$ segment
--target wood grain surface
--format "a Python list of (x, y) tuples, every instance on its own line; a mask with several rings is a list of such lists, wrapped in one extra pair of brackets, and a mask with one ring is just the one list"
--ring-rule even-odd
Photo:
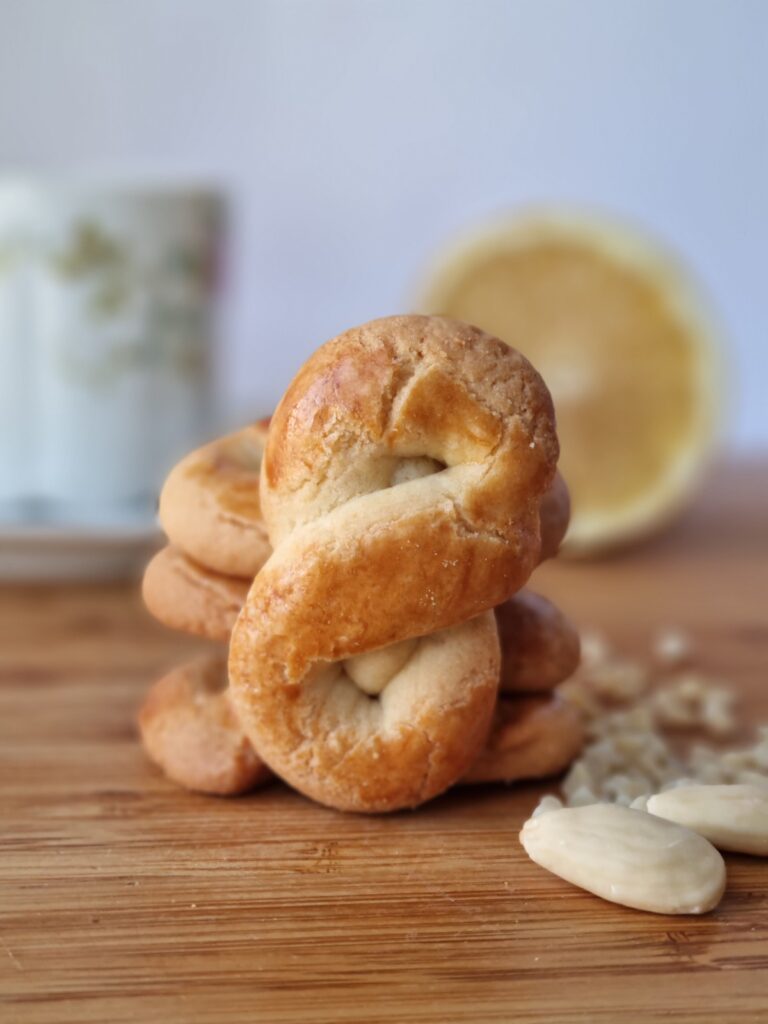
[[(0, 1018), (4, 1022), (129, 1022), (336, 1021), (401, 1022), (500, 1021), (530, 1022), (767, 1021), (768, 1011), (768, 862), (730, 855), (728, 892), (718, 911), (702, 918), (658, 916), (622, 909), (571, 887), (529, 863), (516, 840), (519, 828), (545, 786), (457, 790), (416, 812), (374, 819), (321, 809), (280, 785), (231, 801), (183, 793), (158, 775), (142, 756), (132, 724), (141, 694), (155, 676), (199, 645), (153, 625), (141, 608), (135, 588), (89, 586), (0, 590), (0, 834)], [(752, 721), (768, 720), (768, 466), (722, 469), (695, 510), (660, 539), (601, 562), (547, 565), (535, 582), (582, 626), (600, 626), (630, 652), (642, 653), (659, 625), (680, 624), (695, 636), (702, 666), (733, 681)]]

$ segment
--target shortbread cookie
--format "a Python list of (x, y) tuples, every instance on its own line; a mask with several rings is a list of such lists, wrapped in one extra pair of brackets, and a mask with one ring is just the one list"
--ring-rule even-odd
[(145, 604), (154, 617), (170, 628), (220, 641), (228, 641), (235, 620), (248, 592), (249, 581), (220, 575), (204, 568), (187, 557), (175, 546), (166, 546), (155, 555), (146, 568), (143, 580), (142, 591)]
[(467, 783), (494, 782), (513, 782), (518, 780), (543, 778), (562, 772), (580, 752), (584, 741), (584, 731), (581, 716), (575, 707), (556, 695), (533, 697), (512, 697), (500, 695), (495, 712), (493, 726), (483, 751), (464, 778)]
[(578, 631), (557, 608), (546, 599), (527, 590), (523, 590), (496, 609), (502, 655), (502, 663), (500, 689), (504, 692), (537, 692), (550, 690), (571, 676), (578, 666), (580, 658), (580, 641)]
[(159, 519), (171, 543), (200, 564), (219, 573), (251, 579), (268, 558), (271, 551), (260, 509), (259, 488), (260, 470), (269, 421), (263, 420), (211, 443), (189, 454), (172, 469), (162, 489), (159, 506)]
[(557, 472), (552, 485), (543, 497), (540, 508), (541, 553), (540, 557), (542, 561), (556, 556), (567, 531), (570, 520), (571, 507), (569, 491), (563, 477)]
[(139, 714), (139, 725), (143, 743), (148, 756), (174, 781), (188, 789), (218, 795), (236, 795), (247, 791), (267, 781), (271, 775), (244, 734), (226, 691), (226, 658), (222, 655), (201, 658), (173, 670), (152, 686)]

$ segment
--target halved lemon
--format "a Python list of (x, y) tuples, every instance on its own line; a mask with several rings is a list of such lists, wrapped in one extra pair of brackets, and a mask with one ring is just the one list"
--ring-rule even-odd
[(480, 326), (522, 351), (540, 371), (554, 396), (561, 447), (561, 468), (572, 493), (573, 513), (564, 551), (590, 553), (636, 538), (664, 522), (686, 501), (712, 450), (722, 406), (723, 379), (719, 344), (703, 299), (682, 269), (663, 249), (628, 228), (587, 216), (546, 213), (515, 218), (479, 231), (450, 247), (431, 269), (418, 306), (425, 312), (445, 314)]

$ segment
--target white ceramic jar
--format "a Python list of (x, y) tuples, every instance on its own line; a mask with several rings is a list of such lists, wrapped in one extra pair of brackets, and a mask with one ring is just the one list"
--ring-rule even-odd
[(30, 190), (21, 184), (0, 183), (0, 507), (8, 517), (23, 518), (24, 506), (34, 488), (31, 370), (32, 350), (32, 321), (30, 305), (31, 261), (30, 243), (31, 197)]
[(202, 437), (208, 426), (209, 372), (221, 243), (222, 202), (214, 191), (168, 184), (155, 187), (62, 183), (0, 187), (0, 254), (7, 236), (20, 259), (15, 278), (0, 284), (0, 407), (6, 402), (0, 446), (0, 500), (33, 498), (51, 520), (85, 523), (147, 518), (163, 477), (174, 460)]

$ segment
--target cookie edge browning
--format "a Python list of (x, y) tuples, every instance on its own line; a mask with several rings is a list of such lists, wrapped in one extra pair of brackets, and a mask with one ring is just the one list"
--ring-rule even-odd
[(561, 473), (558, 470), (549, 489), (543, 497), (540, 508), (541, 562), (556, 557), (565, 538), (570, 521), (571, 511), (571, 502), (569, 489)]
[(556, 694), (545, 696), (511, 697), (500, 693), (490, 734), (485, 748), (462, 781), (467, 784), (501, 782), (508, 783), (549, 777), (563, 772), (580, 752), (585, 742), (584, 726), (579, 710)]
[(547, 599), (528, 590), (523, 590), (495, 609), (502, 654), (500, 689), (502, 693), (538, 693), (550, 691), (574, 673), (580, 662), (580, 637), (578, 631), (558, 608)]
[(146, 567), (142, 583), (142, 594), (145, 605), (154, 618), (169, 628), (217, 641), (228, 641), (236, 619), (247, 596), (249, 581), (212, 572), (192, 561), (180, 549), (168, 544), (154, 555)]
[(244, 732), (226, 691), (226, 658), (223, 654), (204, 657), (174, 668), (152, 685), (138, 713), (137, 720), (144, 750), (148, 757), (168, 778), (188, 790), (222, 796), (241, 795), (267, 782), (272, 774), (258, 756)]
[[(171, 543), (205, 568), (224, 575), (253, 578), (272, 552), (260, 507), (258, 516), (238, 516), (227, 510), (220, 498), (220, 492), (226, 489), (226, 480), (217, 476), (216, 463), (226, 451), (245, 438), (259, 447), (262, 460), (267, 438), (269, 419), (264, 419), (235, 432), (216, 439), (188, 454), (172, 468), (162, 487), (159, 500), (158, 518)], [(258, 504), (260, 471), (249, 469), (242, 474), (248, 478), (255, 476), (253, 486)]]

